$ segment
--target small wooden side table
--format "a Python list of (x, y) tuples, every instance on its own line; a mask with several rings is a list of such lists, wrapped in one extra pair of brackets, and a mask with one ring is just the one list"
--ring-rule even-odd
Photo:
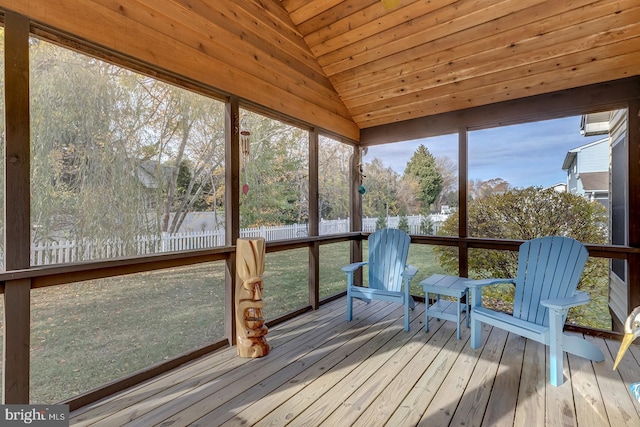
[[(464, 282), (470, 279), (453, 276), (448, 276), (440, 274), (435, 274), (419, 282), (424, 288), (426, 305), (425, 312), (425, 330), (428, 331), (428, 322), (430, 317), (457, 322), (457, 340), (461, 337), (460, 333), (461, 313), (466, 311), (466, 326), (469, 327), (469, 306), (468, 289)], [(435, 302), (429, 306), (429, 294), (435, 294), (436, 298)], [(440, 300), (441, 295), (452, 297), (457, 301)], [(461, 303), (464, 296), (465, 304)]]

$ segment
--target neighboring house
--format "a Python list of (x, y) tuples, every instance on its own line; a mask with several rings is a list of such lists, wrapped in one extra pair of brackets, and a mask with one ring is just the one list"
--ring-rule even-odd
[(171, 166), (161, 165), (156, 161), (150, 160), (142, 160), (137, 163), (137, 170), (135, 174), (143, 186), (148, 189), (156, 189), (168, 182), (171, 176), (172, 170)]
[[(604, 139), (582, 146), (568, 152), (562, 168), (567, 171), (567, 190), (600, 201), (608, 208), (609, 218), (609, 242), (614, 245), (628, 245), (627, 229), (628, 213), (626, 204), (628, 188), (627, 161), (628, 144), (627, 131), (628, 122), (627, 110), (616, 110), (583, 115), (581, 122), (581, 133), (585, 136), (604, 135)], [(622, 259), (611, 259), (609, 266), (609, 307), (611, 315), (623, 324), (627, 316), (628, 296), (627, 269), (626, 261)]]
[(569, 151), (566, 156), (561, 169), (567, 171), (567, 184), (566, 191), (576, 194), (582, 195), (590, 200), (597, 200), (608, 208), (609, 204), (609, 174), (610, 142), (609, 137), (578, 147)]
[(567, 191), (567, 184), (565, 183), (557, 183), (547, 188), (552, 189), (557, 192), (562, 193)]

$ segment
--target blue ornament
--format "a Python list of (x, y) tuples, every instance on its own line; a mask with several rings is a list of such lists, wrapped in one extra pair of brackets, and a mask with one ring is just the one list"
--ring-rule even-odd
[(364, 185), (360, 185), (358, 188), (358, 192), (362, 195), (364, 195), (366, 193), (366, 189)]

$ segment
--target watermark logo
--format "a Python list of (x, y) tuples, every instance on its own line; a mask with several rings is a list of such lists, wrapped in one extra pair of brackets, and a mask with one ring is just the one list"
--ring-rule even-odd
[(46, 427), (69, 427), (69, 409), (68, 405), (0, 405), (0, 427), (14, 427), (23, 426)]

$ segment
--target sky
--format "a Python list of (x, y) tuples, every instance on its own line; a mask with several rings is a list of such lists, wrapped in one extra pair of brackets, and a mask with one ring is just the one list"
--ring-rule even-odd
[[(548, 187), (558, 183), (566, 183), (567, 174), (562, 169), (562, 165), (569, 150), (603, 138), (603, 136), (585, 137), (580, 134), (580, 116), (468, 132), (469, 153), (469, 178), (474, 180), (479, 179), (484, 181), (494, 178), (503, 178), (513, 187), (541, 186)], [(369, 147), (364, 160), (366, 164), (375, 158), (381, 159), (386, 166), (390, 167), (399, 174), (403, 173), (407, 163), (419, 145), (423, 143), (435, 157), (447, 156), (457, 164), (458, 151), (457, 146), (459, 137), (455, 134), (443, 136)]]

